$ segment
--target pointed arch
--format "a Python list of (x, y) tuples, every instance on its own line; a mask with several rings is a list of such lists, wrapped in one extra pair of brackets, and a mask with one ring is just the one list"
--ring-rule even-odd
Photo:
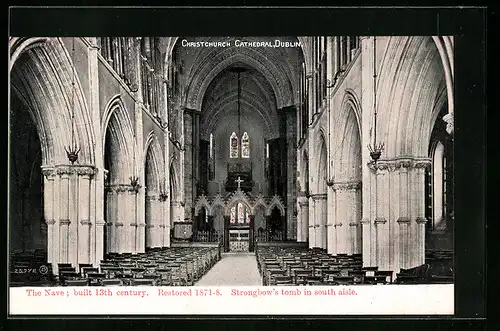
[[(91, 165), (95, 163), (94, 147), (95, 141), (95, 136), (87, 103), (80, 80), (72, 62), (71, 56), (61, 38), (11, 38), (9, 42), (10, 50), (9, 67), (12, 90), (27, 107), (35, 124), (42, 146), (42, 165), (65, 164), (69, 162), (66, 156), (65, 147), (70, 146), (73, 139), (80, 151), (78, 161), (79, 165)], [(75, 84), (74, 89), (72, 84), (73, 80)], [(80, 125), (71, 125), (76, 122)]]
[(327, 178), (328, 154), (327, 145), (325, 137), (322, 130), (319, 135), (317, 158), (316, 167), (316, 193), (326, 193), (326, 186), (327, 188), (326, 181), (329, 179)]
[(239, 138), (235, 132), (232, 132), (232, 133), (229, 140), (230, 148), (230, 158), (238, 158), (239, 156)]
[(249, 136), (247, 132), (244, 132), (244, 133), (241, 140), (241, 157), (244, 158), (250, 158), (250, 143)]
[(332, 138), (333, 142), (331, 159), (336, 160), (332, 170), (333, 176), (335, 181), (352, 181), (361, 179), (361, 146), (360, 115), (360, 105), (353, 91), (346, 90), (339, 112), (335, 112), (333, 118), (333, 123), (335, 123), (335, 130), (332, 130)]
[(209, 203), (206, 197), (206, 196), (203, 195), (198, 199), (197, 200), (194, 207), (194, 215), (197, 216), (198, 216), (201, 209), (204, 208), (206, 209), (207, 213), (207, 215), (211, 216), (213, 215), (212, 211), (212, 207)]
[(388, 43), (387, 50), (381, 65), (377, 94), (379, 100), (378, 107), (380, 116), (377, 125), (377, 135), (387, 144), (383, 157), (389, 158), (404, 155), (411, 155), (417, 157), (426, 157), (429, 144), (431, 131), (434, 124), (431, 119), (436, 117), (433, 113), (436, 108), (434, 105), (446, 83), (445, 73), (437, 46), (431, 37), (416, 37), (391, 37)]
[(146, 171), (146, 183), (145, 183), (147, 191), (152, 192), (160, 192), (160, 190), (163, 190), (164, 180), (161, 175), (163, 173), (164, 165), (164, 161), (163, 154), (160, 143), (158, 139), (154, 133), (154, 131), (150, 131), (147, 136), (144, 149), (144, 167)]
[[(110, 164), (112, 168), (110, 171), (110, 183), (120, 184), (127, 183), (130, 177), (135, 175), (135, 134), (127, 111), (120, 95), (115, 95), (106, 105), (102, 122), (102, 132), (104, 133), (103, 146), (103, 153), (107, 152), (111, 153)], [(107, 141), (108, 138), (112, 141)]]
[(269, 204), (266, 209), (266, 216), (270, 216), (272, 212), (272, 211), (276, 206), (280, 212), (281, 216), (284, 216), (285, 214), (285, 208), (279, 196), (275, 195), (271, 200), (269, 203)]

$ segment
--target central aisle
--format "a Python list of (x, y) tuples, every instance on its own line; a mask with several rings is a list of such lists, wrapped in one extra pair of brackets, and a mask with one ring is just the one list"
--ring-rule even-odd
[(251, 253), (223, 253), (220, 261), (205, 275), (194, 285), (197, 286), (258, 286), (263, 284), (259, 273), (255, 254)]

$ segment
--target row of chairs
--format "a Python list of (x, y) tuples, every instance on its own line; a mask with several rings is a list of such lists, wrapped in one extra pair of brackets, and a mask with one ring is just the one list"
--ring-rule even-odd
[(171, 248), (151, 249), (147, 253), (131, 254), (109, 254), (100, 264), (99, 269), (88, 265), (79, 265), (79, 270), (69, 265), (59, 265), (59, 278), (62, 284), (69, 286), (85, 286), (89, 285), (104, 286), (120, 285), (133, 286), (143, 285), (160, 286), (187, 286), (192, 285), (217, 263), (221, 256), (219, 247), (203, 248)]
[(362, 268), (362, 262), (361, 255), (353, 255), (341, 254), (334, 256), (328, 253), (323, 249), (313, 249), (290, 247), (285, 248), (281, 247), (258, 247), (256, 251), (257, 262), (263, 281), (264, 286), (297, 285), (340, 285), (363, 284), (386, 284), (392, 282), (392, 271), (379, 271), (377, 267)]

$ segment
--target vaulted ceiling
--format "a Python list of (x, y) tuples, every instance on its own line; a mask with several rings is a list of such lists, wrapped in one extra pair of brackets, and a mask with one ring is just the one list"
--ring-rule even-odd
[[(304, 58), (302, 47), (258, 47), (238, 46), (236, 40), (253, 42), (268, 42), (273, 46), (276, 40), (284, 42), (296, 43), (298, 39), (293, 37), (187, 37), (177, 39), (173, 52), (172, 57), (177, 66), (180, 75), (179, 80), (183, 94), (183, 103), (186, 108), (202, 110), (200, 127), (202, 136), (206, 136), (227, 118), (234, 117), (237, 113), (238, 101), (238, 75), (229, 69), (239, 67), (246, 69), (240, 76), (241, 91), (239, 100), (242, 118), (246, 121), (260, 125), (268, 138), (272, 138), (277, 134), (278, 116), (279, 109), (297, 104), (300, 72)], [(230, 47), (188, 47), (182, 45), (192, 41), (213, 42), (230, 42)]]

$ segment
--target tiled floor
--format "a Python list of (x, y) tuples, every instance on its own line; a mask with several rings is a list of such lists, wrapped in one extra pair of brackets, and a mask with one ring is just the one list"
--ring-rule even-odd
[(258, 286), (263, 284), (259, 273), (255, 254), (251, 253), (224, 253), (221, 260), (204, 276), (194, 285), (197, 286)]

